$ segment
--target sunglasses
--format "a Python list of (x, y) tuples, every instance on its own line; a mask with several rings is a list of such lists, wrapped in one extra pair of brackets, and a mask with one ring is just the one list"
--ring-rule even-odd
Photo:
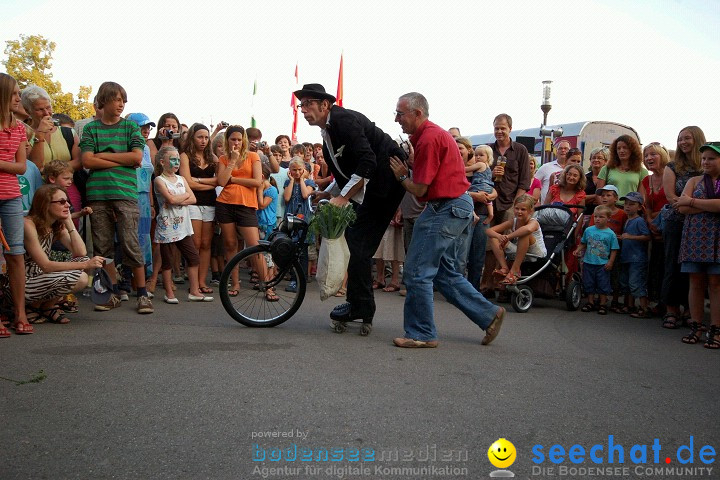
[(65, 198), (62, 198), (62, 199), (54, 201), (50, 201), (50, 203), (57, 203), (61, 205), (64, 205), (70, 202)]

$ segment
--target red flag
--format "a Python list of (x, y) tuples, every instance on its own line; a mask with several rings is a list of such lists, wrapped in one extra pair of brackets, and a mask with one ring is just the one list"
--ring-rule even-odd
[(341, 53), (341, 57), (339, 71), (337, 90), (336, 99), (336, 105), (343, 107), (343, 53)]
[[(292, 143), (297, 143), (297, 134), (298, 116), (297, 103), (297, 99), (293, 92), (291, 100), (291, 106), (293, 110), (293, 115), (292, 136), (291, 134), (292, 139)], [(298, 65), (296, 62), (295, 75), (294, 73), (295, 78), (296, 86), (298, 85)]]

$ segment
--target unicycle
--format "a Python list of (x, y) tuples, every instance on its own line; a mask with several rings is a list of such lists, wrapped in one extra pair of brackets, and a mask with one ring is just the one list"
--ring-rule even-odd
[[(249, 327), (274, 327), (288, 320), (300, 308), (306, 292), (307, 281), (299, 261), (301, 250), (300, 246), (305, 242), (309, 224), (299, 216), (288, 215), (277, 230), (273, 231), (266, 240), (261, 240), (258, 245), (244, 249), (238, 253), (228, 262), (221, 275), (219, 288), (222, 305), (229, 315), (238, 322)], [(264, 262), (268, 267), (275, 266), (275, 273), (265, 281), (251, 279), (252, 266)], [(240, 285), (237, 295), (231, 296), (228, 284), (231, 280), (231, 273), (234, 268), (239, 268)], [(267, 289), (273, 289), (279, 300), (271, 302), (265, 298)], [(296, 282), (294, 288), (290, 285), (292, 281)]]

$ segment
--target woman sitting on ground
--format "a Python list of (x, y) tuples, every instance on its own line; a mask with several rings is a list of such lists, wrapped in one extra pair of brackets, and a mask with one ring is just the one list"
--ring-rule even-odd
[[(494, 255), (500, 267), (492, 273), (505, 277), (501, 284), (514, 284), (521, 276), (520, 267), (527, 254), (541, 258), (545, 257), (547, 253), (538, 221), (532, 217), (534, 211), (535, 199), (525, 193), (514, 200), (514, 218), (490, 228), (486, 231)], [(507, 266), (506, 253), (514, 254), (515, 257), (511, 269)], [(511, 231), (506, 235), (502, 232)]]
[[(29, 213), (24, 222), (24, 234), (26, 277), (25, 297), (28, 320), (32, 323), (50, 322), (64, 324), (70, 321), (57, 304), (65, 294), (82, 290), (88, 285), (88, 272), (103, 266), (103, 258), (98, 256), (88, 259), (85, 244), (76, 230), (70, 214), (70, 205), (65, 190), (58, 186), (49, 184), (40, 187), (35, 193)], [(72, 259), (68, 262), (58, 262), (49, 260), (48, 256), (54, 240), (60, 241), (71, 253)]]

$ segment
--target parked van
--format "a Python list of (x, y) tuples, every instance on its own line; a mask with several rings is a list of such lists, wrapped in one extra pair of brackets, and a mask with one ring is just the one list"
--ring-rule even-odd
[[(598, 121), (586, 121), (580, 122), (552, 125), (546, 127), (556, 131), (562, 128), (563, 133), (555, 138), (554, 142), (561, 140), (567, 140), (572, 148), (576, 147), (581, 149), (583, 153), (583, 166), (588, 167), (590, 153), (594, 148), (611, 145), (614, 140), (621, 135), (630, 135), (640, 142), (639, 136), (634, 128), (616, 122)], [(511, 137), (515, 142), (519, 136), (530, 139), (534, 139), (534, 150), (530, 152), (538, 158), (542, 158), (542, 138), (540, 134), (540, 127), (517, 130), (511, 130)], [(469, 138), (473, 146), (492, 143), (496, 140), (493, 133), (470, 136)], [(521, 139), (521, 143), (525, 144)]]

